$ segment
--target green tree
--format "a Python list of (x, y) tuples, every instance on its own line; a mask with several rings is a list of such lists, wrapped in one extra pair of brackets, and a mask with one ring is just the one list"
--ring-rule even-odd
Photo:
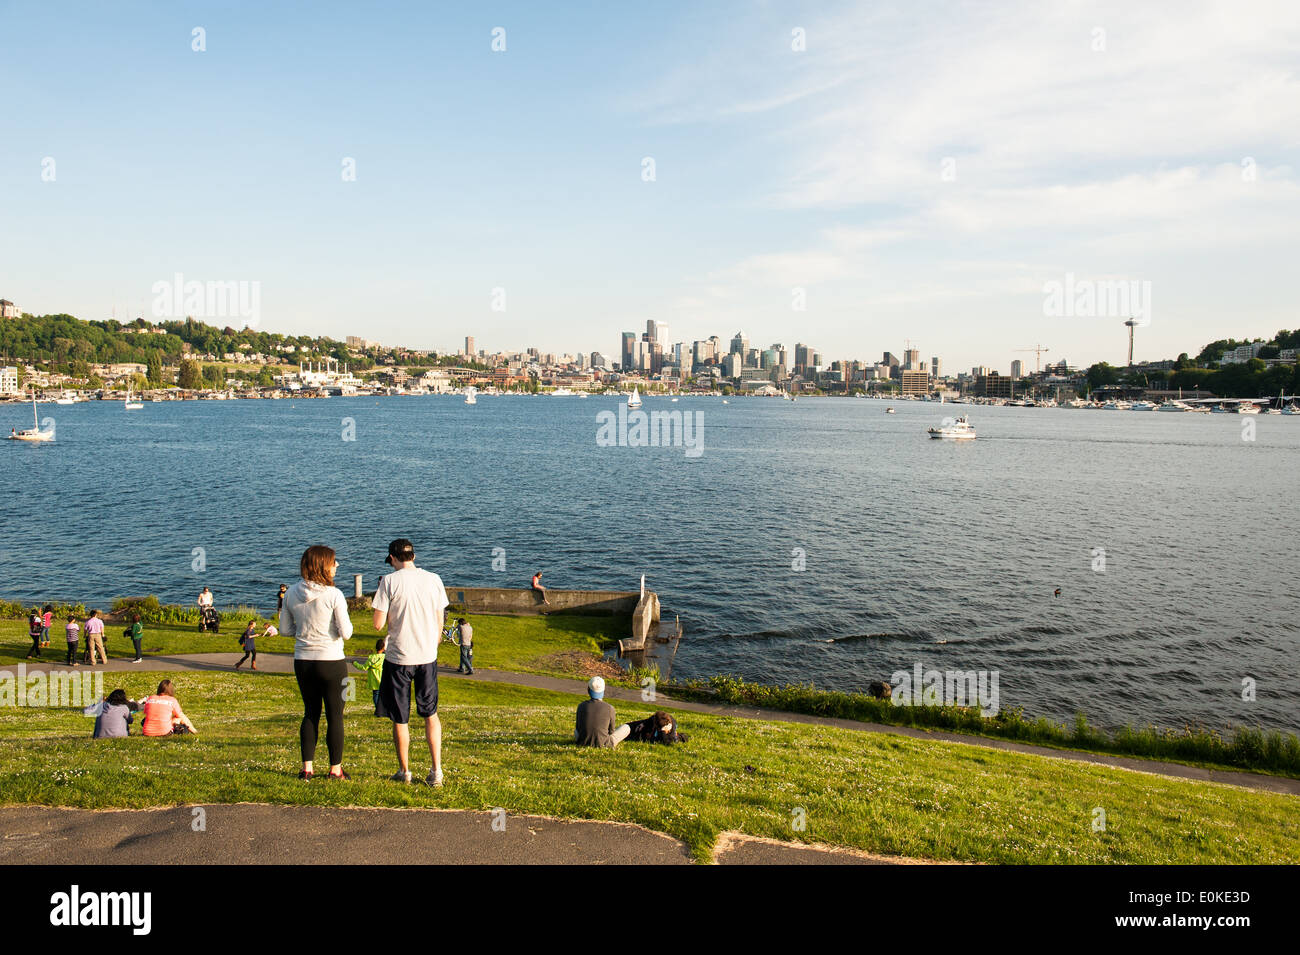
[(198, 389), (201, 385), (201, 370), (198, 362), (190, 358), (182, 359), (179, 367), (178, 384), (180, 388), (188, 390)]
[(156, 386), (162, 384), (162, 360), (158, 351), (151, 352), (147, 363), (148, 371), (147, 377), (150, 384)]

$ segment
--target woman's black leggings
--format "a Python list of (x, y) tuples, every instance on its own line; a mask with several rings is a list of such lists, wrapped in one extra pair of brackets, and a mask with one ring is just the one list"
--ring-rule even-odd
[(322, 706), (323, 704), (328, 725), (326, 739), (331, 766), (341, 764), (344, 746), (344, 683), (347, 676), (347, 665), (345, 660), (330, 661), (294, 660), (294, 669), (304, 704), (304, 715), (300, 728), (301, 757), (304, 762), (313, 761), (317, 743)]

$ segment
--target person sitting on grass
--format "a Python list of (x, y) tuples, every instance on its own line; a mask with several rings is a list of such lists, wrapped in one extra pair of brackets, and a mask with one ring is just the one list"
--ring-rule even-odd
[(580, 746), (604, 748), (613, 748), (628, 737), (631, 731), (630, 724), (615, 725), (615, 711), (612, 705), (603, 701), (605, 682), (600, 676), (594, 676), (588, 683), (589, 699), (580, 704), (577, 709), (575, 731), (575, 742)]
[(114, 689), (103, 703), (97, 715), (93, 735), (93, 739), (120, 738), (129, 736), (129, 727), (133, 720), (133, 713), (139, 709), (137, 702), (127, 699), (124, 689)]
[(377, 710), (382, 673), (385, 656), (385, 640), (381, 638), (375, 641), (374, 652), (368, 656), (365, 662), (353, 661), (354, 667), (367, 673), (367, 687), (372, 694), (372, 705), (375, 709), (375, 717), (380, 715)]
[(255, 642), (257, 621), (255, 619), (249, 621), (245, 630), (240, 637), (240, 642), (244, 650), (244, 656), (234, 665), (236, 670), (240, 668), (245, 661), (251, 657), (251, 669), (256, 671), (256, 653)]
[(198, 732), (183, 711), (179, 702), (175, 696), (172, 681), (165, 678), (159, 685), (156, 693), (139, 702), (144, 714), (142, 725), (142, 735), (149, 737)]

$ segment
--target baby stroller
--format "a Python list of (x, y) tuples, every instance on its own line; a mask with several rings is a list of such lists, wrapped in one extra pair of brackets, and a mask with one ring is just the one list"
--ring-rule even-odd
[(206, 632), (219, 633), (220, 618), (218, 612), (212, 607), (203, 607), (200, 612), (200, 621), (198, 627), (199, 633)]

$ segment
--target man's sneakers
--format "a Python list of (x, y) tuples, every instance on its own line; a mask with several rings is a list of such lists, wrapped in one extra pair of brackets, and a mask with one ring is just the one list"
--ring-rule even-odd
[[(440, 771), (431, 771), (423, 782), (432, 787), (442, 787), (444, 780), (444, 774)], [(392, 775), (391, 780), (400, 783), (408, 785), (412, 783), (413, 777), (411, 772), (399, 772)]]

